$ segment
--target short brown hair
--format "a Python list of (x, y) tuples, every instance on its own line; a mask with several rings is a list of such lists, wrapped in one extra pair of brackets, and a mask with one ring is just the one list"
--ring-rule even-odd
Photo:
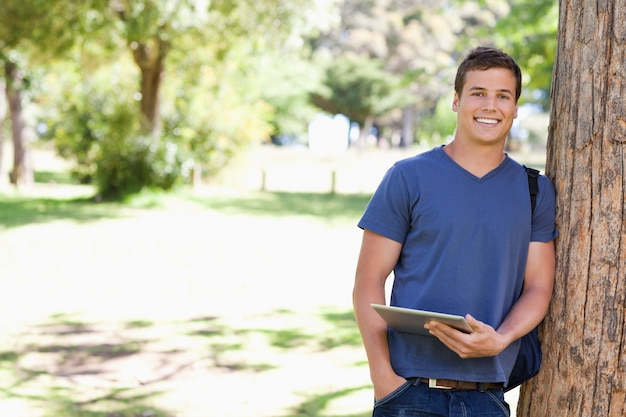
[(481, 71), (493, 68), (502, 68), (511, 70), (516, 79), (516, 103), (521, 95), (522, 81), (521, 69), (513, 58), (501, 50), (494, 47), (482, 46), (471, 50), (459, 66), (457, 72), (455, 80), (455, 91), (460, 98), (465, 82), (465, 77), (468, 71)]

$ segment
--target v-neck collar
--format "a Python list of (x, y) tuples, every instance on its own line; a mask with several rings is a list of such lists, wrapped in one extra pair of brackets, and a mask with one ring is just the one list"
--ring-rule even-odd
[(483, 183), (494, 177), (506, 167), (510, 161), (508, 154), (504, 153), (505, 157), (501, 163), (495, 168), (483, 176), (479, 177), (473, 174), (461, 166), (455, 161), (446, 153), (444, 149), (445, 145), (438, 148), (439, 152), (444, 159), (449, 164), (455, 169), (461, 172), (466, 176), (470, 178), (474, 181), (478, 183)]

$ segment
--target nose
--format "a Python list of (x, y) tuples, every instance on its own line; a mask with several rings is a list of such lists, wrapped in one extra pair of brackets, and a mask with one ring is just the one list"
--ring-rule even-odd
[(485, 100), (483, 107), (483, 110), (488, 111), (495, 111), (496, 108), (495, 103), (495, 98), (493, 97), (487, 97)]

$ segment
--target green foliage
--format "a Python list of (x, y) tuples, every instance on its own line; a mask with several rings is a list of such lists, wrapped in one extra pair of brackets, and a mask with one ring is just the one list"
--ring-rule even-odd
[(272, 134), (302, 134), (306, 132), (307, 126), (319, 111), (309, 101), (309, 95), (319, 88), (321, 74), (321, 70), (315, 66), (313, 62), (302, 59), (296, 56), (291, 58), (288, 65), (283, 65), (284, 57), (276, 54), (270, 54), (263, 58), (258, 66), (259, 74), (259, 84), (265, 86), (260, 93), (261, 99), (271, 106), (268, 122), (272, 125)]
[(407, 97), (400, 93), (400, 79), (384, 71), (380, 62), (372, 59), (360, 57), (341, 57), (333, 62), (328, 68), (322, 81), (323, 86), (320, 92), (311, 94), (311, 101), (321, 109), (331, 114), (343, 114), (352, 120), (362, 125), (367, 118), (381, 116), (391, 109), (402, 107), (405, 103)]
[(522, 68), (524, 77), (524, 88), (521, 100), (528, 102), (537, 102), (547, 108), (549, 104), (549, 94), (557, 44), (559, 4), (557, 0), (510, 0), (508, 12), (499, 16), (494, 24), (480, 28), (475, 38), (485, 43), (490, 43), (504, 50), (515, 58)]
[(457, 118), (455, 113), (451, 110), (452, 97), (448, 95), (439, 100), (433, 113), (424, 117), (418, 125), (417, 134), (418, 142), (431, 145), (444, 143), (448, 137), (453, 136), (456, 126)]
[[(146, 187), (170, 188), (185, 171), (195, 167), (211, 174), (225, 165), (231, 156), (248, 143), (269, 137), (272, 122), (290, 125), (289, 116), (274, 118), (271, 106), (261, 102), (253, 65), (257, 56), (270, 48), (290, 52), (296, 50), (294, 41), (306, 30), (313, 30), (313, 25), (305, 20), (307, 13), (320, 10), (303, 0), (258, 0), (200, 2), (193, 0), (167, 1), (146, 0), (128, 1), (88, 0), (80, 2), (67, 2), (60, 0), (7, 0), (0, 5), (0, 60), (6, 56), (19, 53), (49, 65), (57, 60), (71, 59), (80, 65), (75, 77), (61, 89), (55, 85), (47, 86), (57, 94), (36, 98), (44, 115), (41, 119), (48, 125), (47, 138), (54, 138), (61, 155), (76, 162), (74, 173), (83, 182), (95, 182), (103, 195), (122, 195)], [(126, 73), (114, 70), (121, 50), (134, 59), (134, 68), (130, 71), (125, 62), (121, 65)], [(91, 80), (100, 67), (114, 69), (112, 80)], [(162, 77), (170, 71), (177, 71), (182, 77), (170, 78)], [(276, 108), (284, 108), (290, 104), (277, 102)]]
[[(514, 5), (511, 15), (499, 21), (496, 28), (504, 33), (507, 41), (505, 46), (520, 63), (527, 77), (527, 91), (524, 97), (529, 101), (537, 101), (547, 108), (549, 107), (549, 97), (553, 68), (555, 60), (557, 45), (558, 21), (558, 0), (526, 1), (518, 0)], [(538, 90), (544, 92), (539, 100), (533, 98), (533, 93)], [(517, 16), (515, 20), (511, 16)]]
[[(199, 2), (188, 0), (166, 3), (144, 0), (131, 3), (115, 3), (114, 10), (120, 22), (121, 35), (130, 47), (136, 64), (141, 68), (143, 77), (147, 67), (155, 68), (154, 62), (162, 59), (165, 72), (174, 75), (158, 86), (162, 91), (160, 104), (146, 100), (151, 89), (144, 90), (146, 79), (142, 79), (141, 106), (150, 127), (155, 125), (148, 107), (154, 104), (162, 119), (162, 134), (168, 143), (175, 143), (178, 148), (177, 154), (184, 153), (181, 170), (193, 170), (210, 175), (222, 168), (238, 150), (252, 141), (266, 138), (270, 133), (272, 117), (268, 106), (261, 101), (254, 64), (259, 51), (265, 51), (269, 45), (276, 47), (293, 31), (293, 21), (303, 13), (299, 8), (306, 3), (299, 1), (272, 0), (260, 2), (255, 0)], [(162, 152), (164, 156), (170, 155), (171, 144)]]
[(134, 194), (145, 188), (157, 188), (170, 191), (179, 180), (181, 173), (180, 169), (182, 165), (177, 157), (175, 144), (156, 142), (151, 138), (143, 136), (125, 136), (123, 131), (115, 132), (101, 144), (96, 160), (95, 180), (99, 194), (106, 198), (119, 198)]
[(255, 141), (261, 141), (271, 134), (269, 107), (260, 99), (259, 82), (253, 66), (254, 61), (241, 55), (245, 54), (245, 48), (241, 45), (229, 51), (231, 59), (219, 63), (209, 60), (210, 51), (206, 51), (206, 55), (187, 57), (173, 74), (171, 81), (165, 85), (162, 112), (164, 116), (163, 134), (169, 141), (177, 144), (186, 156), (185, 162), (188, 169), (197, 169), (210, 176), (225, 166), (233, 155), (244, 147)]
[(23, 53), (28, 53), (32, 61), (44, 62), (64, 57), (69, 52), (76, 41), (92, 35), (94, 30), (102, 27), (102, 22), (97, 19), (93, 11), (107, 7), (107, 0), (85, 0), (77, 2), (70, 2), (63, 0), (3, 0), (0, 4), (0, 52), (9, 53), (13, 48)]
[[(28, 88), (49, 127), (47, 134), (59, 146), (59, 153), (76, 163), (73, 173), (84, 182), (95, 181), (104, 192), (125, 193), (145, 186), (169, 188), (185, 177), (193, 167), (211, 176), (227, 164), (232, 156), (251, 142), (266, 140), (271, 133), (303, 133), (318, 107), (330, 113), (342, 113), (363, 125), (366, 119), (376, 118), (383, 132), (401, 125), (400, 107), (418, 106), (417, 133), (420, 140), (450, 133), (454, 115), (434, 106), (450, 90), (454, 61), (468, 48), (480, 43), (493, 43), (516, 56), (525, 73), (525, 101), (537, 100), (530, 93), (543, 92), (543, 105), (547, 103), (556, 46), (558, 7), (556, 0), (494, 0), (427, 2), (386, 1), (330, 0), (315, 2), (296, 0), (134, 1), (87, 0), (78, 2), (59, 0), (6, 0), (0, 3), (0, 60), (11, 57), (25, 75), (23, 91)], [(146, 100), (152, 90), (141, 84), (142, 70), (157, 68), (158, 92), (153, 100)], [(153, 124), (157, 139), (140, 128), (154, 103), (158, 114)], [(36, 74), (45, 70), (51, 75), (39, 87)], [(69, 74), (55, 64), (61, 61), (70, 66)], [(154, 66), (154, 59), (163, 59), (163, 67)], [(333, 62), (329, 67), (319, 62)]]
[(81, 83), (78, 74), (72, 73), (72, 67), (64, 66), (63, 76), (51, 75), (59, 82), (58, 89), (68, 91), (71, 83), (78, 82), (72, 94), (64, 93), (55, 94), (48, 97), (47, 110), (41, 117), (41, 121), (47, 127), (42, 139), (52, 140), (61, 156), (75, 162), (72, 173), (81, 183), (95, 183), (99, 194), (107, 198), (116, 198), (137, 192), (146, 187), (153, 187), (168, 190), (181, 180), (182, 172), (182, 164), (176, 147), (164, 140), (143, 135), (141, 127), (141, 116), (134, 100), (126, 92), (122, 83), (117, 85), (119, 95), (112, 95), (108, 92), (112, 85), (106, 85), (103, 76), (109, 78), (111, 68), (107, 68), (98, 73), (93, 73), (90, 82)]

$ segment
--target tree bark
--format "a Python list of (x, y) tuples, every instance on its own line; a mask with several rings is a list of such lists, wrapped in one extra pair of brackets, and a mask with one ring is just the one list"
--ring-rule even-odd
[(160, 128), (159, 99), (159, 95), (164, 69), (164, 61), (169, 47), (167, 43), (155, 37), (150, 44), (136, 43), (131, 44), (131, 48), (134, 60), (141, 72), (140, 90), (141, 94), (140, 109), (145, 121), (145, 130), (150, 134), (158, 135)]
[(28, 139), (25, 132), (26, 126), (23, 115), (21, 87), (23, 81), (19, 73), (17, 65), (8, 60), (5, 63), (6, 86), (5, 89), (10, 114), (12, 138), (14, 151), (13, 166), (9, 176), (11, 184), (16, 185), (32, 185), (34, 182), (34, 176), (33, 169), (30, 162)]
[[(3, 98), (0, 98), (0, 175), (5, 176), (3, 175), (4, 151), (5, 128), (6, 112), (6, 106)], [(0, 80), (0, 91), (6, 91), (4, 82)], [(6, 178), (0, 177), (0, 186), (6, 181)]]
[(626, 67), (626, 0), (560, 0), (558, 49), (553, 76), (546, 173), (553, 179), (557, 194), (557, 225), (560, 235), (557, 241), (557, 275), (552, 303), (541, 332), (544, 360), (540, 374), (520, 389), (517, 417), (577, 417), (623, 417), (626, 413), (626, 183), (624, 175), (626, 167)]

